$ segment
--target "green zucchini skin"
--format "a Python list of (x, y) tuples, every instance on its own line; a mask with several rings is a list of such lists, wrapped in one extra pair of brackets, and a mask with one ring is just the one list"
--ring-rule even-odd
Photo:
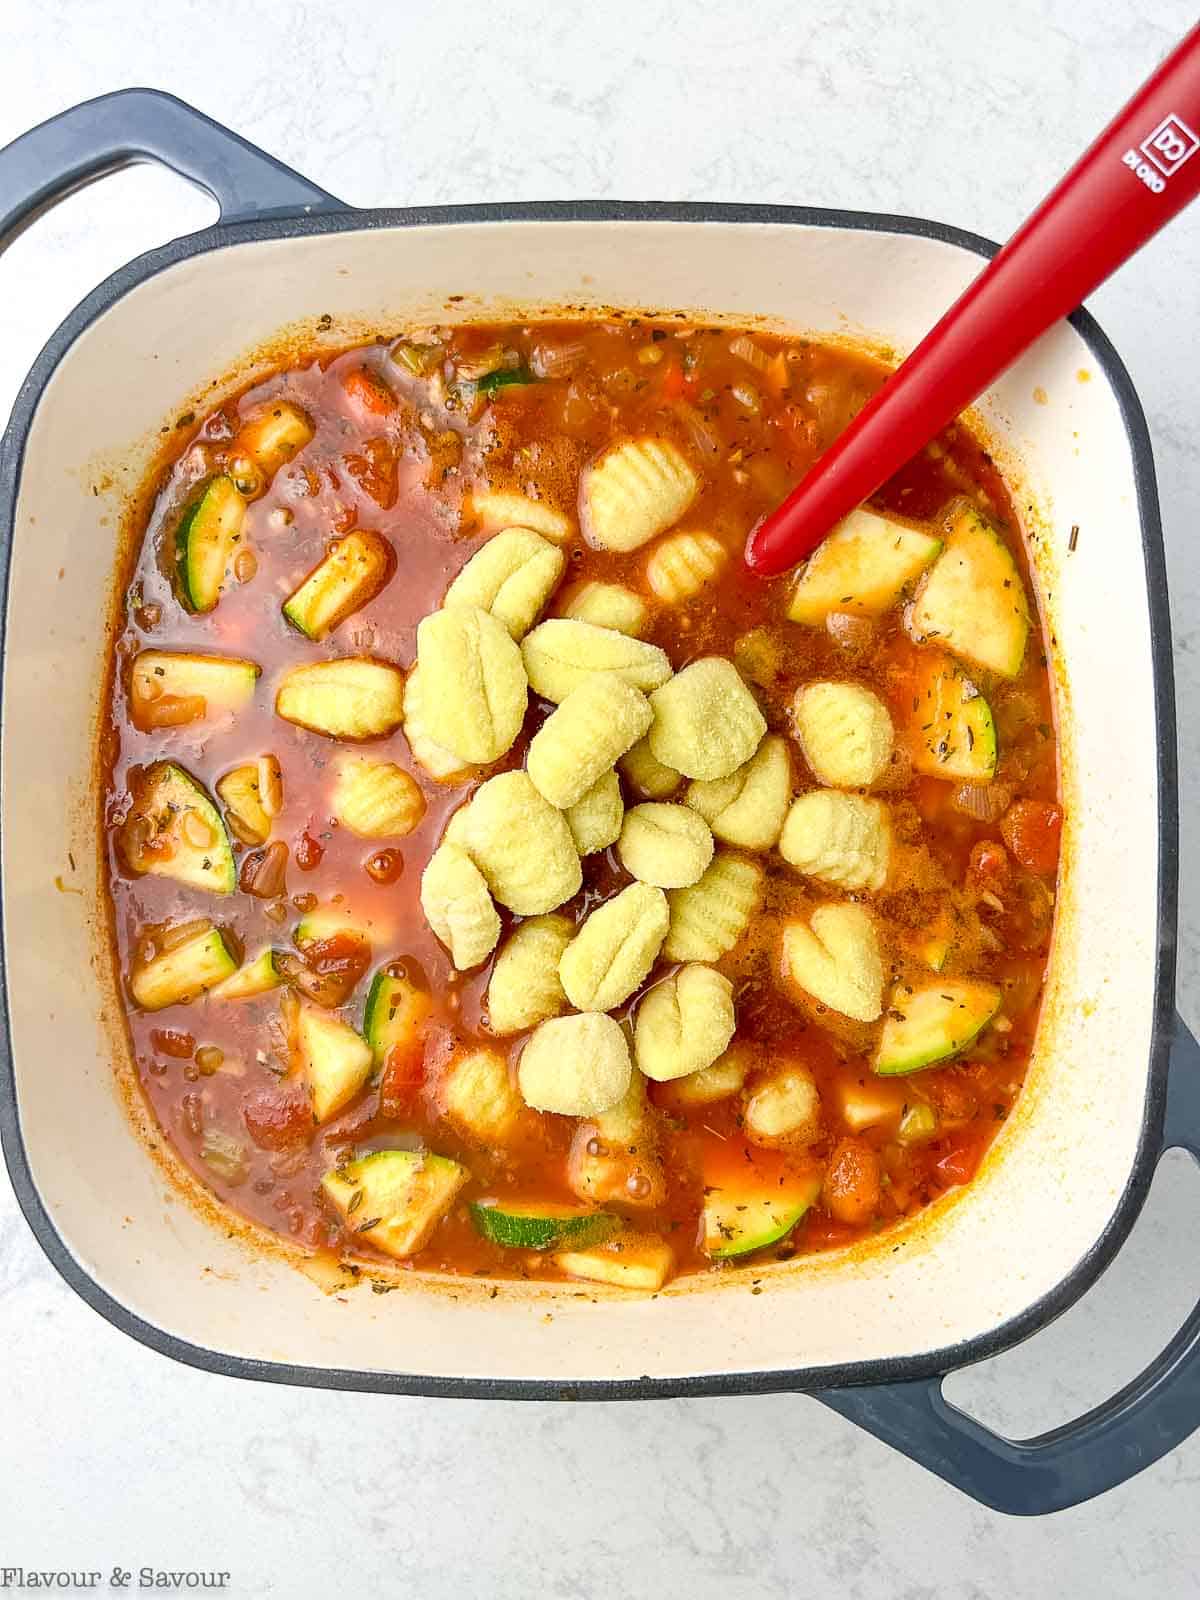
[(565, 1206), (549, 1205), (503, 1204), (499, 1202), (473, 1202), (470, 1207), (472, 1219), (478, 1232), (492, 1243), (513, 1248), (547, 1250), (568, 1247), (581, 1248), (602, 1242), (619, 1230), (621, 1223), (619, 1217), (607, 1212), (578, 1210)]
[(226, 573), (242, 535), (247, 503), (228, 476), (220, 475), (210, 480), (187, 508), (176, 532), (176, 556), (180, 593), (187, 607), (197, 613), (207, 613), (216, 606), (225, 582)]

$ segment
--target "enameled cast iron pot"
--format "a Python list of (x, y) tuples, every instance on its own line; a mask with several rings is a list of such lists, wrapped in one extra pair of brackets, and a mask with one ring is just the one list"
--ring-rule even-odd
[(581, 203), (361, 211), (350, 208), (179, 101), (139, 89), (77, 106), (0, 151), (0, 240), (69, 189), (129, 160), (157, 159), (219, 200), (220, 224), (139, 258), (95, 290), (57, 330), (22, 386), (0, 450), (0, 522), (8, 593), (3, 682), (3, 921), (9, 1046), (0, 1065), (0, 1122), (10, 1175), (29, 1223), (64, 1278), (107, 1319), (158, 1350), (215, 1372), (317, 1386), (461, 1397), (607, 1399), (794, 1390), (810, 1393), (989, 1505), (1022, 1514), (1070, 1506), (1124, 1480), (1184, 1439), (1200, 1422), (1200, 1309), (1138, 1380), (1084, 1419), (1028, 1443), (999, 1438), (944, 1402), (940, 1377), (1025, 1338), (1067, 1308), (1093, 1283), (1129, 1232), (1163, 1149), (1183, 1145), (1200, 1159), (1200, 1049), (1173, 1016), (1178, 804), (1169, 622), (1151, 450), (1140, 405), (1113, 347), (1084, 312), (1056, 328), (981, 402), (978, 421), (1023, 498), (1058, 692), (1067, 831), (1052, 973), (1027, 1088), (976, 1182), (874, 1251), (763, 1269), (761, 1295), (738, 1273), (682, 1281), (654, 1300), (523, 1286), (489, 1300), (486, 1285), (414, 1283), (402, 1296), (323, 1296), (275, 1252), (251, 1252), (179, 1196), (144, 1150), (117, 1082), (127, 1054), (103, 934), (92, 765), (115, 554), (124, 508), (170, 422), (222, 373), (234, 384), (286, 326), (301, 343), (332, 345), (400, 324), (614, 305), (876, 339), (900, 353), (912, 347), (995, 247), (959, 230), (901, 217), (780, 207)]

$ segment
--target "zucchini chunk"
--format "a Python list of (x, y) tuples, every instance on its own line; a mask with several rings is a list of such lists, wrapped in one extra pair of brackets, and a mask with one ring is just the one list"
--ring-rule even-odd
[(321, 1181), (322, 1190), (344, 1219), (349, 1232), (382, 1251), (401, 1259), (411, 1256), (422, 1248), (470, 1175), (463, 1166), (445, 1157), (398, 1150), (382, 1150), (329, 1171)]
[(757, 1250), (780, 1240), (793, 1229), (817, 1199), (821, 1186), (820, 1176), (797, 1177), (784, 1182), (768, 1183), (748, 1171), (745, 1176), (739, 1174), (735, 1182), (707, 1189), (702, 1217), (702, 1249), (712, 1259), (727, 1259)]
[(189, 1003), (236, 971), (237, 961), (221, 932), (210, 923), (204, 923), (192, 936), (173, 948), (163, 952), (135, 971), (130, 978), (130, 990), (135, 1001), (144, 1011), (156, 1011), (172, 1005)]
[(603, 1242), (620, 1229), (621, 1219), (611, 1213), (549, 1202), (524, 1203), (485, 1199), (470, 1205), (471, 1220), (482, 1237), (493, 1243), (507, 1247), (540, 1250), (555, 1249), (566, 1246), (581, 1248)]
[(352, 614), (368, 603), (386, 583), (391, 565), (391, 548), (383, 537), (373, 532), (355, 530), (332, 542), (325, 557), (283, 605), (284, 616), (301, 632), (314, 641), (322, 640)]
[(230, 894), (236, 886), (237, 876), (230, 840), (218, 811), (202, 786), (177, 764), (163, 761), (148, 767), (134, 786), (133, 804), (121, 829), (121, 847), (126, 862), (135, 873), (168, 877), (187, 886), (219, 894)]
[(233, 769), (216, 782), (216, 791), (225, 807), (233, 831), (246, 843), (256, 845), (265, 843), (270, 834), (273, 819), (282, 808), (282, 779), (279, 764), (275, 757), (269, 755)]
[(893, 996), (881, 1035), (873, 1070), (884, 1076), (907, 1074), (950, 1058), (969, 1046), (1000, 1008), (1003, 992), (994, 984), (972, 980), (946, 980), (920, 988), (909, 995)]
[(905, 587), (917, 578), (942, 551), (941, 539), (861, 507), (842, 520), (818, 547), (801, 572), (788, 601), (787, 614), (792, 621), (819, 626), (832, 611), (865, 617), (878, 617), (895, 604)]
[(247, 502), (228, 476), (221, 475), (210, 480), (185, 511), (175, 536), (175, 550), (180, 589), (184, 603), (194, 612), (206, 613), (216, 606), (243, 529)]
[(372, 942), (369, 926), (338, 905), (332, 904), (318, 907), (304, 915), (295, 927), (294, 938), (296, 945), (302, 951), (311, 945), (339, 935), (344, 935), (360, 940), (369, 946)]
[(372, 1052), (365, 1040), (346, 1022), (311, 1005), (302, 1005), (298, 1016), (296, 1041), (299, 1070), (308, 1084), (314, 1117), (318, 1123), (325, 1122), (345, 1106), (364, 1085), (373, 1065)]
[(261, 668), (249, 660), (192, 653), (176, 653), (148, 650), (140, 652), (132, 664), (129, 695), (130, 711), (133, 722), (142, 731), (180, 725), (239, 710), (252, 699)]
[(368, 992), (363, 1019), (363, 1031), (377, 1066), (382, 1066), (393, 1048), (413, 1045), (431, 1009), (431, 995), (408, 980), (383, 969), (375, 974)]
[(989, 703), (957, 664), (940, 652), (920, 664), (913, 696), (917, 703), (909, 724), (911, 756), (914, 768), (923, 775), (988, 783), (994, 776), (998, 754), (996, 728)]
[(404, 675), (396, 666), (366, 657), (348, 657), (292, 667), (284, 676), (277, 691), (275, 707), (278, 716), (313, 732), (335, 738), (363, 740), (388, 734), (402, 723), (404, 707)]
[(280, 986), (285, 979), (276, 962), (275, 952), (269, 946), (212, 989), (212, 998), (227, 1001), (246, 999), (257, 997)]
[(294, 458), (314, 437), (314, 429), (311, 420), (301, 408), (287, 401), (277, 401), (264, 406), (243, 424), (230, 450), (231, 459), (241, 454), (249, 457), (257, 467), (265, 480), (270, 480), (282, 465)]
[(1016, 564), (1000, 534), (971, 504), (958, 501), (947, 516), (945, 547), (923, 583), (911, 610), (909, 628), (915, 642), (936, 639), (958, 656), (1007, 678), (1016, 677), (1022, 664), (1030, 623), (1028, 603)]
[(674, 1269), (674, 1256), (669, 1246), (657, 1235), (624, 1234), (596, 1248), (568, 1250), (555, 1255), (555, 1264), (570, 1276), (619, 1288), (655, 1293), (661, 1288)]

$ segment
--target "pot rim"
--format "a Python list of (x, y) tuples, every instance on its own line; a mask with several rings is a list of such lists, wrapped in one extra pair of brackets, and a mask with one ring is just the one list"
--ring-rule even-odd
[[(139, 1317), (108, 1293), (71, 1253), (35, 1186), (21, 1129), (8, 1024), (6, 931), (0, 923), (0, 1143), (19, 1206), (47, 1257), (70, 1287), (112, 1325), (159, 1353), (211, 1373), (298, 1386), (449, 1398), (608, 1400), (823, 1390), (845, 1386), (927, 1380), (988, 1358), (1024, 1340), (1065, 1312), (1095, 1282), (1123, 1244), (1146, 1198), (1159, 1152), (1174, 1009), (1178, 860), (1177, 736), (1166, 567), (1152, 448), (1143, 408), (1122, 360), (1092, 315), (1080, 308), (1067, 319), (1086, 345), (1117, 399), (1131, 452), (1147, 582), (1158, 757), (1157, 955), (1147, 1087), (1137, 1152), (1121, 1196), (1104, 1230), (1056, 1286), (1018, 1314), (984, 1334), (916, 1355), (811, 1367), (658, 1379), (562, 1381), (439, 1377), (335, 1367), (314, 1367), (234, 1355), (188, 1342)], [(585, 200), (472, 204), (335, 211), (225, 223), (173, 240), (119, 268), (80, 302), (50, 337), (20, 387), (0, 447), (0, 680), (2, 691), (11, 548), (23, 453), (36, 408), (63, 355), (89, 326), (138, 285), (183, 261), (241, 244), (370, 230), (492, 222), (768, 224), (901, 234), (947, 244), (989, 259), (1000, 247), (980, 235), (949, 225), (899, 214), (769, 204)]]

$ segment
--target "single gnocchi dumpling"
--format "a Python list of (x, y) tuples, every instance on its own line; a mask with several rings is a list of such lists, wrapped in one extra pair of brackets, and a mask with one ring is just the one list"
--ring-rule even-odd
[(689, 807), (677, 804), (648, 802), (630, 809), (625, 815), (618, 845), (618, 854), (623, 866), (636, 879), (665, 889), (683, 887), (697, 882), (711, 862), (714, 847), (712, 833), (704, 819)]
[(359, 838), (405, 837), (418, 825), (426, 809), (423, 794), (411, 775), (394, 763), (343, 754), (336, 763), (336, 775), (331, 801), (332, 815)]
[(649, 555), (646, 566), (646, 579), (652, 591), (664, 604), (675, 605), (692, 598), (717, 579), (728, 560), (728, 553), (716, 536), (706, 532), (677, 532), (660, 541)]
[(521, 1054), (518, 1069), (519, 1088), (526, 1103), (537, 1110), (571, 1116), (590, 1117), (607, 1111), (622, 1099), (629, 1087), (633, 1067), (624, 1033), (616, 1021), (602, 1012), (588, 1012), (544, 1021), (534, 1031)]
[(583, 796), (564, 812), (577, 853), (583, 857), (607, 848), (617, 840), (621, 832), (624, 810), (619, 779), (614, 768), (602, 775)]
[(667, 901), (661, 888), (636, 882), (590, 913), (561, 957), (559, 971), (563, 987), (572, 1005), (583, 1011), (608, 1011), (624, 1002), (641, 986), (657, 959), (670, 923)]
[(421, 674), (421, 700), (423, 712), (437, 740), (468, 763), (489, 764), (507, 752), (521, 730), (527, 706), (527, 682), (519, 648), (502, 624), (486, 610), (466, 606), (432, 613), (421, 621), (417, 630), (418, 669)]
[(635, 1018), (634, 1047), (637, 1067), (649, 1078), (661, 1082), (677, 1079), (711, 1066), (728, 1047), (736, 1025), (731, 981), (707, 965), (689, 964), (650, 990), (639, 1004)]
[(506, 1058), (496, 1050), (481, 1047), (458, 1055), (450, 1063), (440, 1086), (440, 1104), (444, 1115), (466, 1137), (488, 1146), (502, 1146), (516, 1130), (523, 1108), (522, 1099), (511, 1081)]
[(657, 1126), (646, 1096), (646, 1078), (634, 1067), (627, 1092), (610, 1110), (579, 1124), (573, 1138), (567, 1162), (567, 1184), (580, 1199), (599, 1206), (612, 1204), (640, 1208), (652, 1208), (664, 1203), (666, 1187), (664, 1169), (657, 1150)]
[(497, 533), (475, 553), (449, 586), (443, 604), (444, 608), (466, 606), (484, 609), (505, 626), (514, 640), (520, 641), (531, 628), (561, 579), (565, 564), (564, 551), (528, 528), (514, 527)]
[(453, 845), (443, 844), (431, 856), (421, 879), (421, 904), (430, 927), (449, 952), (457, 970), (467, 970), (484, 961), (497, 944), (500, 934), (500, 921), (485, 879), (465, 852)]
[(540, 793), (554, 806), (564, 809), (576, 804), (634, 743), (646, 733), (653, 715), (647, 697), (619, 678), (603, 675), (583, 681), (548, 718), (528, 745), (527, 765), (529, 776)]
[(883, 963), (874, 919), (866, 907), (850, 902), (824, 904), (814, 911), (808, 924), (798, 920), (785, 925), (782, 938), (782, 969), (785, 976), (823, 1005), (857, 1021), (873, 1022), (881, 1015), (883, 996)]
[(542, 698), (558, 704), (590, 677), (599, 674), (616, 677), (646, 694), (668, 680), (672, 674), (669, 659), (662, 649), (609, 628), (566, 618), (551, 618), (535, 627), (522, 642), (522, 655), (530, 686)]
[(815, 1143), (822, 1135), (821, 1099), (811, 1071), (799, 1063), (787, 1063), (776, 1068), (757, 1082), (746, 1100), (743, 1116), (743, 1131), (751, 1142), (768, 1147), (802, 1147)]
[(607, 450), (585, 470), (581, 484), (582, 522), (587, 540), (596, 548), (630, 552), (671, 527), (685, 514), (699, 490), (699, 480), (682, 452), (670, 441), (653, 438), (623, 441)]
[(850, 889), (880, 890), (886, 881), (891, 853), (891, 826), (887, 806), (877, 799), (831, 790), (815, 790), (796, 799), (788, 810), (778, 847), (784, 861), (806, 875)]
[(766, 723), (758, 704), (731, 662), (721, 657), (705, 657), (691, 663), (650, 695), (654, 718), (648, 736), (651, 751), (658, 760), (692, 778), (711, 781), (729, 776), (753, 755), (766, 731)]
[(633, 795), (638, 799), (657, 800), (666, 799), (675, 793), (683, 781), (683, 775), (656, 758), (650, 748), (648, 738), (642, 737), (618, 762), (619, 769)]
[(442, 783), (458, 783), (469, 771), (470, 765), (453, 751), (435, 741), (431, 735), (425, 711), (419, 671), (415, 665), (410, 672), (405, 686), (403, 731), (414, 758), (429, 776)]
[(717, 1103), (741, 1092), (753, 1064), (750, 1049), (744, 1044), (735, 1042), (709, 1066), (693, 1072), (673, 1082), (672, 1097), (677, 1104), (687, 1107), (699, 1107)]
[(732, 950), (745, 934), (761, 899), (765, 876), (759, 864), (731, 853), (718, 852), (707, 870), (696, 884), (670, 892), (670, 925), (662, 953), (671, 961), (715, 961)]
[(726, 778), (690, 783), (685, 799), (688, 805), (703, 817), (718, 840), (747, 849), (768, 850), (778, 842), (791, 797), (792, 764), (787, 741), (778, 735), (766, 735), (755, 754)]
[(619, 584), (590, 580), (579, 585), (561, 606), (561, 617), (613, 630), (637, 638), (644, 632), (649, 620), (649, 609), (645, 601), (633, 591)]
[(521, 916), (550, 912), (577, 893), (582, 883), (582, 869), (564, 813), (544, 799), (523, 769), (497, 775), (483, 783), (452, 821), (448, 833), (451, 843), (465, 851), (483, 875), (494, 900)]
[(522, 1032), (567, 1010), (568, 1001), (559, 976), (559, 962), (575, 931), (573, 925), (565, 916), (543, 915), (521, 922), (500, 950), (493, 965), (486, 1000), (490, 1031), (502, 1037)]
[(889, 763), (894, 743), (894, 730), (888, 710), (876, 694), (862, 685), (845, 682), (823, 682), (806, 685), (797, 692), (793, 708), (796, 729), (807, 761), (820, 782), (834, 787), (867, 788), (877, 782)]
[(575, 527), (571, 518), (544, 500), (535, 500), (523, 494), (510, 491), (477, 490), (472, 495), (471, 510), (485, 532), (493, 532), (514, 527), (530, 530), (559, 545), (565, 543), (572, 535)]

